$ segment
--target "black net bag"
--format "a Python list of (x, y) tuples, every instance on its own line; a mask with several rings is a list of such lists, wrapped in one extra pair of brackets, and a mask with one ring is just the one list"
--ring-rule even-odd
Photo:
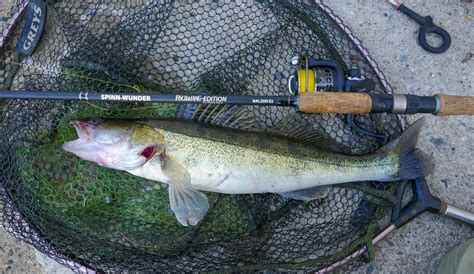
[[(360, 133), (347, 124), (345, 115), (298, 113), (295, 109), (272, 106), (205, 106), (164, 104), (7, 100), (2, 103), (0, 111), (0, 178), (1, 222), (9, 232), (53, 258), (77, 271), (255, 271), (269, 269), (285, 271), (316, 270), (335, 262), (368, 243), (379, 228), (388, 223), (388, 216), (395, 199), (392, 191), (397, 184), (363, 182), (340, 185), (331, 189), (328, 197), (308, 203), (287, 199), (275, 194), (235, 195), (207, 194), (212, 207), (199, 226), (183, 227), (175, 219), (170, 209), (165, 185), (101, 167), (72, 156), (61, 150), (61, 144), (76, 137), (69, 120), (96, 117), (120, 119), (167, 118), (188, 119), (240, 129), (267, 132), (280, 128), (280, 134), (298, 138), (301, 142), (312, 143), (316, 136), (325, 135), (341, 146), (346, 153), (363, 154), (372, 152), (382, 144), (377, 138)], [(363, 76), (377, 82), (373, 93), (391, 93), (391, 87), (361, 44), (333, 13), (319, 1), (88, 1), (47, 1), (47, 26), (38, 47), (31, 56), (20, 55), (13, 50), (24, 22), (21, 18), (6, 26), (1, 39), (0, 88), (6, 90), (133, 92), (246, 95), (288, 95), (287, 79), (296, 71), (290, 60), (295, 55), (337, 61), (345, 69), (358, 68)], [(380, 114), (354, 117), (357, 124), (365, 129), (394, 138), (401, 133), (404, 123), (398, 116)], [(13, 14), (26, 4), (18, 3)]]

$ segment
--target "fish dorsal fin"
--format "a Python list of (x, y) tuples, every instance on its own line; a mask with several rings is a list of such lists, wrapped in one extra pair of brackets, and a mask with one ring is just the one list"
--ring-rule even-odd
[[(315, 125), (320, 123), (311, 124), (311, 121), (316, 121), (322, 117), (299, 112), (292, 108), (277, 106), (232, 105), (194, 104), (182, 104), (178, 106), (176, 117), (180, 119), (196, 121), (196, 122), (248, 131), (259, 132), (266, 132), (276, 136), (288, 138), (293, 141), (306, 143), (316, 147), (324, 151), (350, 154), (351, 151), (349, 147), (337, 142), (326, 133), (324, 129), (315, 127)], [(206, 95), (207, 92), (201, 90), (200, 95)]]
[(191, 120), (202, 123), (210, 124), (223, 127), (232, 128), (237, 128), (243, 130), (255, 130), (255, 119), (251, 112), (249, 112), (245, 106), (215, 105), (196, 105), (192, 104), (190, 105), (181, 106), (181, 109), (177, 113), (177, 118)]
[(190, 175), (186, 168), (169, 156), (165, 156), (162, 160), (162, 173), (168, 177), (170, 206), (180, 224), (184, 226), (195, 225), (204, 218), (209, 208), (209, 204), (205, 195), (192, 187)]
[[(284, 137), (293, 141), (306, 143), (325, 151), (335, 152), (348, 154), (351, 150), (342, 144), (337, 143), (334, 139), (324, 134), (322, 130), (315, 127), (302, 117), (303, 113), (295, 112), (289, 113), (274, 124), (269, 126), (268, 121), (264, 121), (256, 113), (275, 113), (279, 111), (283, 111), (281, 107), (270, 107), (215, 105), (182, 105), (177, 114), (178, 118), (183, 119), (191, 120), (202, 123), (214, 125), (221, 127), (234, 128), (241, 130), (257, 132), (265, 132), (277, 137)], [(260, 111), (255, 109), (260, 107)]]
[(319, 186), (311, 188), (305, 189), (289, 192), (279, 193), (281, 196), (292, 199), (298, 200), (302, 200), (308, 202), (313, 200), (320, 199), (327, 197), (328, 193), (329, 193), (330, 187), (324, 186)]
[[(277, 123), (274, 127), (269, 130), (269, 132), (277, 136), (281, 136), (291, 140), (310, 144), (324, 151), (335, 152), (346, 154), (350, 154), (350, 148), (337, 142), (319, 128), (317, 128), (306, 119), (302, 118), (303, 113), (296, 112), (286, 116)], [(292, 121), (298, 121), (297, 123)]]

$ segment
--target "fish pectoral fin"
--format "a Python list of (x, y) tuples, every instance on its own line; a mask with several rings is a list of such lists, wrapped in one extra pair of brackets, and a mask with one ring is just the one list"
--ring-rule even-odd
[(329, 193), (330, 187), (326, 186), (318, 186), (312, 188), (304, 189), (290, 192), (278, 193), (280, 195), (284, 197), (293, 199), (298, 200), (302, 200), (306, 202), (327, 197), (328, 193)]
[(168, 177), (170, 205), (179, 223), (184, 226), (195, 225), (204, 218), (209, 208), (209, 204), (206, 196), (198, 190), (194, 189), (190, 182), (190, 175), (186, 168), (184, 167), (176, 161), (168, 157), (163, 160), (163, 165), (162, 169), (164, 174)]
[(189, 224), (193, 226), (203, 219), (205, 215), (209, 208), (209, 204), (207, 199), (205, 195), (199, 191), (188, 187), (184, 187), (178, 183), (173, 183), (169, 185), (169, 191), (170, 205), (179, 223), (186, 227)]

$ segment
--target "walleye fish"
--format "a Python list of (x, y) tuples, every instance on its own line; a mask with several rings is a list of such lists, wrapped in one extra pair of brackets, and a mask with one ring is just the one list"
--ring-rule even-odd
[(178, 221), (184, 226), (197, 224), (205, 215), (209, 207), (207, 197), (200, 190), (227, 194), (278, 193), (286, 197), (308, 201), (324, 197), (327, 193), (327, 186), (342, 183), (360, 181), (380, 181), (387, 182), (424, 176), (432, 172), (434, 166), (429, 158), (415, 147), (424, 120), (418, 120), (404, 132), (400, 138), (370, 155), (354, 156), (321, 151), (316, 148), (269, 135), (205, 126), (201, 124), (176, 120), (126, 121), (93, 119), (88, 121), (72, 121), (79, 139), (65, 143), (62, 148), (86, 160), (94, 162), (104, 167), (128, 172), (134, 175), (168, 184), (170, 205)]

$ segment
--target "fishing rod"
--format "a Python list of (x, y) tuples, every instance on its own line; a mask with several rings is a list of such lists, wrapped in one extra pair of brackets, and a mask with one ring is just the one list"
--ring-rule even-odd
[(322, 92), (302, 93), (298, 95), (284, 96), (244, 96), (161, 94), (149, 93), (110, 93), (88, 92), (40, 91), (20, 91), (0, 90), (0, 99), (58, 100), (83, 101), (126, 102), (179, 103), (238, 105), (297, 107), (299, 111), (309, 113), (365, 114), (383, 113), (402, 114), (430, 113), (438, 116), (457, 115), (474, 115), (474, 97), (468, 96), (455, 96), (439, 94), (432, 96), (374, 94), (354, 92)]

